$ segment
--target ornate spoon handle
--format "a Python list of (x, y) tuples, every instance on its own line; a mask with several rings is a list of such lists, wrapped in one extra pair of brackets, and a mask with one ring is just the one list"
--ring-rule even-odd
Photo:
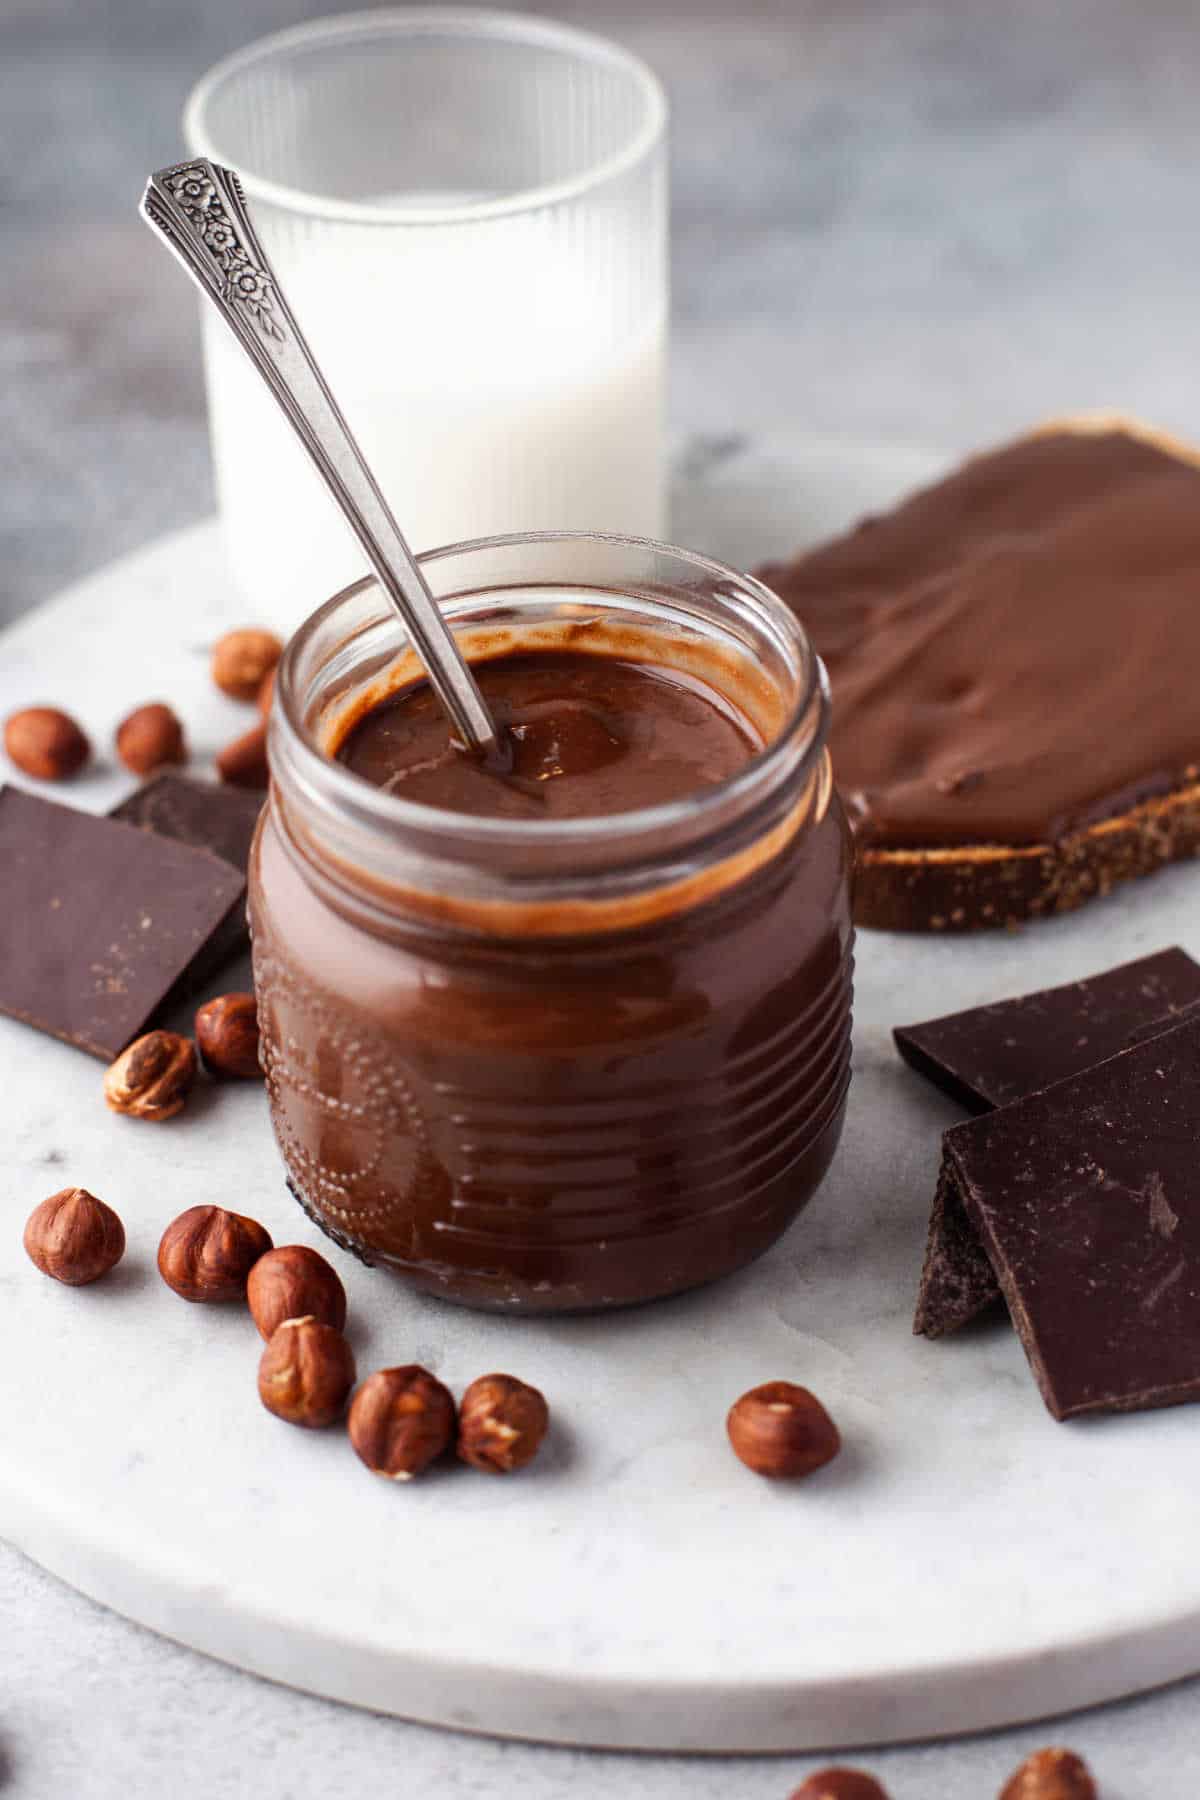
[(228, 324), (291, 423), (312, 460), (356, 534), (379, 581), (402, 616), (439, 699), (465, 743), (483, 753), (497, 748), (496, 728), (469, 667), (464, 660), (413, 555), (305, 341), (249, 219), (240, 185), (233, 172), (200, 158), (155, 172), (149, 179), (140, 210)]

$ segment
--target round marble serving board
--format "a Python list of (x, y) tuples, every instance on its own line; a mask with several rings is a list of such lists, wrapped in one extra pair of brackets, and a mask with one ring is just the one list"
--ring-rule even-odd
[[(414, 1359), (456, 1387), (497, 1366), (545, 1388), (556, 1424), (538, 1465), (505, 1482), (451, 1466), (405, 1488), (369, 1478), (338, 1431), (306, 1435), (269, 1418), (255, 1397), (256, 1334), (244, 1311), (188, 1307), (158, 1281), (153, 1256), (161, 1226), (184, 1206), (215, 1200), (259, 1216), (279, 1241), (321, 1242), (287, 1196), (258, 1088), (202, 1089), (185, 1116), (162, 1127), (113, 1118), (102, 1105), (98, 1062), (0, 1018), (0, 1132), (4, 1146), (0, 1311), (6, 1421), (0, 1437), (0, 1532), (84, 1592), (170, 1636), (256, 1673), (367, 1707), (471, 1730), (590, 1745), (719, 1751), (801, 1749), (957, 1733), (1111, 1698), (1200, 1668), (1200, 1564), (1192, 1551), (1200, 1440), (1190, 1409), (1057, 1426), (1044, 1411), (1015, 1336), (1002, 1320), (937, 1345), (912, 1338), (909, 1325), (942, 1129), (958, 1115), (894, 1056), (891, 1025), (1086, 974), (1175, 941), (1200, 952), (1200, 870), (1180, 868), (1052, 925), (961, 941), (865, 934), (860, 940), (854, 1085), (841, 1155), (810, 1210), (757, 1266), (706, 1291), (628, 1313), (542, 1322), (473, 1314), (409, 1295), (387, 1276), (345, 1264), (359, 1369)], [(246, 719), (207, 682), (207, 649), (218, 630), (246, 617), (223, 574), (217, 530), (208, 523), (176, 535), (80, 584), (0, 638), (0, 712), (43, 698), (70, 707), (104, 746), (123, 709), (160, 694), (187, 720), (199, 764)], [(936, 455), (840, 445), (756, 446), (725, 439), (692, 446), (682, 461), (675, 534), (734, 560), (777, 554), (893, 497), (942, 465)], [(723, 1437), (726, 1406), (744, 1388), (772, 1376), (801, 1380), (822, 1396), (843, 1429), (843, 1456), (796, 1487), (760, 1482), (734, 1460)], [(34, 1202), (68, 1183), (86, 1184), (120, 1209), (130, 1248), (115, 1276), (87, 1290), (64, 1290), (37, 1275), (21, 1253), (21, 1225)], [(102, 810), (130, 784), (107, 762), (60, 796)]]

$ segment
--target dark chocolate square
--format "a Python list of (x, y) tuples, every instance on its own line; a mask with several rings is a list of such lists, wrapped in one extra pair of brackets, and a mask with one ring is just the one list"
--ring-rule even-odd
[(245, 880), (230, 864), (207, 851), (37, 797), (13, 787), (0, 788), (0, 1010), (109, 1061), (116, 1056), (206, 960), (210, 944), (244, 904)]
[[(1110, 1057), (1135, 1042), (1162, 1032), (1200, 1003), (1200, 965), (1176, 946), (1077, 982), (953, 1014), (893, 1032), (899, 1051), (908, 1063), (975, 1114), (1012, 1103)], [(1000, 1290), (986, 1258), (956, 1200), (939, 1189), (934, 1201), (914, 1320), (914, 1332), (935, 1338), (960, 1328), (998, 1299)]]
[(1159, 1407), (1200, 1398), (1200, 1021), (1192, 1020), (1022, 1101), (950, 1129), (944, 1136), (942, 1175), (985, 1248), (1047, 1406), (1057, 1419), (1093, 1412)]
[(252, 841), (262, 803), (262, 795), (226, 785), (203, 782), (166, 771), (151, 778), (114, 808), (109, 816), (219, 855), (245, 875)]
[[(112, 810), (109, 816), (189, 845), (212, 851), (245, 875), (252, 841), (263, 803), (262, 794), (222, 784), (202, 782), (168, 771), (152, 777)], [(244, 908), (236, 908), (210, 946), (205, 966), (212, 972), (248, 948), (248, 931)]]
[(978, 1113), (1013, 1102), (1108, 1058), (1127, 1046), (1134, 1032), (1161, 1023), (1165, 1030), (1172, 1016), (1200, 1000), (1200, 964), (1176, 946), (1079, 981), (894, 1030), (894, 1038), (903, 1059), (970, 1111)]

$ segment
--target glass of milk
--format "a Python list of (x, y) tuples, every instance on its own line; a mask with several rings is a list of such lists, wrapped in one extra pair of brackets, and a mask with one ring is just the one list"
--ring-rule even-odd
[[(574, 529), (663, 537), (666, 527), (662, 421), (667, 321), (665, 99), (655, 75), (630, 53), (592, 34), (535, 17), (470, 9), (404, 7), (323, 20), (258, 41), (215, 67), (192, 92), (183, 123), (189, 151), (237, 170), (257, 229), (310, 344), (414, 550), (501, 532)], [(287, 630), (365, 569), (362, 552), (255, 374), (217, 316), (205, 307), (205, 357), (216, 484), (233, 573), (256, 613)]]

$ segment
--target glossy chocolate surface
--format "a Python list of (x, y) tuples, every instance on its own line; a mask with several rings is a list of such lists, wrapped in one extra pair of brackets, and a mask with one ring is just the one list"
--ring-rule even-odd
[[(474, 914), (432, 922), (396, 903), (385, 918), (329, 893), (295, 852), (284, 807), (269, 807), (251, 862), (251, 900), (256, 980), (272, 1118), (295, 1194), (339, 1242), (450, 1299), (497, 1308), (547, 1311), (624, 1304), (675, 1292), (724, 1274), (760, 1254), (791, 1222), (816, 1188), (838, 1141), (849, 1077), (851, 942), (848, 829), (835, 799), (817, 820), (804, 818), (712, 898), (595, 932), (482, 930)], [(699, 689), (597, 659), (598, 669), (581, 672), (586, 689), (667, 708), (672, 759), (631, 758), (626, 805), (646, 804), (677, 780), (681, 756), (710, 771), (751, 752), (722, 707), (688, 723)], [(606, 782), (610, 765), (602, 760), (580, 779)], [(634, 746), (657, 741), (635, 719)], [(454, 782), (487, 779), (467, 769)]]
[(834, 701), (832, 764), (857, 837), (866, 844), (908, 847), (1042, 844), (1197, 779), (1200, 743), (1194, 672), (1200, 663), (1200, 468), (1122, 430), (1041, 434), (973, 459), (945, 480), (810, 554), (759, 572), (802, 619), (830, 672)]
[(534, 819), (594, 817), (680, 799), (735, 773), (759, 747), (749, 724), (714, 690), (671, 670), (576, 652), (541, 652), (501, 657), (477, 666), (477, 679), (502, 736), (503, 763), (498, 767), (476, 760), (452, 744), (443, 712), (425, 682), (380, 703), (356, 724), (338, 753), (340, 762), (373, 783), (408, 800), (477, 815)]

